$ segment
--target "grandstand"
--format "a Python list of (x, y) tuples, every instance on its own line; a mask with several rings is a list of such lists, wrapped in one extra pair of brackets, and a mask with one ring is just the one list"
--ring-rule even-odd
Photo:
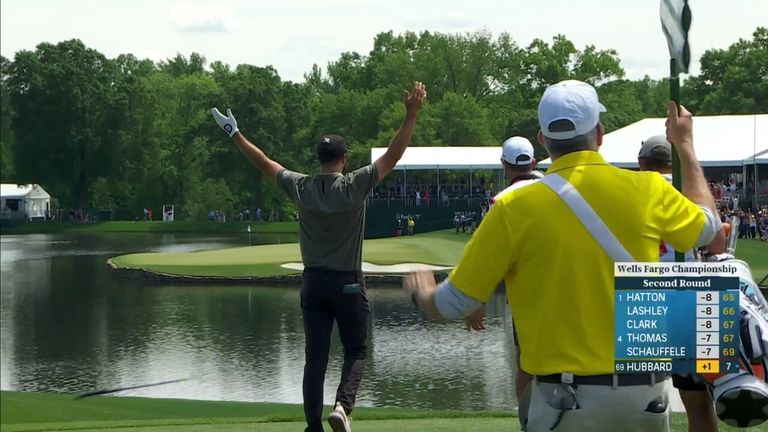
[[(409, 147), (393, 171), (371, 194), (366, 226), (366, 238), (396, 235), (397, 220), (412, 214), (417, 222), (416, 232), (451, 228), (457, 212), (482, 214), (482, 207), (505, 183), (500, 157), (500, 146), (478, 147)], [(697, 154), (707, 177), (714, 183), (733, 184), (742, 208), (768, 203), (768, 114), (750, 115), (706, 116), (696, 117), (694, 121), (694, 136)], [(607, 161), (615, 166), (632, 169), (637, 169), (637, 156), (642, 140), (656, 134), (665, 133), (664, 118), (651, 118), (641, 120), (605, 135), (600, 152)], [(370, 150), (371, 160), (377, 160), (387, 149), (378, 147)], [(550, 159), (539, 162), (539, 168), (546, 169), (550, 164)]]

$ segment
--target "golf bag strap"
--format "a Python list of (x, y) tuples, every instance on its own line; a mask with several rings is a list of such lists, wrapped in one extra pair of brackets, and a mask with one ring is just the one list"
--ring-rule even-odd
[(636, 261), (623, 246), (603, 221), (581, 195), (571, 183), (557, 173), (546, 175), (541, 181), (556, 193), (570, 208), (586, 229), (609, 256), (616, 262), (632, 262)]

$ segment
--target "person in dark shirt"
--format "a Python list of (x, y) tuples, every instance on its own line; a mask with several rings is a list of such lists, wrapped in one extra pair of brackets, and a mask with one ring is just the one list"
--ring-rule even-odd
[(288, 170), (268, 156), (238, 131), (236, 120), (229, 109), (225, 117), (216, 108), (212, 109), (214, 118), (221, 128), (233, 138), (237, 146), (253, 164), (295, 202), (299, 210), (299, 240), (304, 269), (304, 279), (301, 291), (301, 304), (305, 333), (305, 363), (303, 383), (304, 410), (307, 423), (306, 432), (323, 431), (322, 418), (323, 388), (329, 353), (331, 331), (335, 320), (344, 349), (344, 360), (340, 384), (336, 393), (336, 404), (328, 420), (334, 432), (347, 432), (351, 430), (348, 416), (352, 412), (365, 365), (370, 308), (362, 275), (362, 246), (364, 227), (366, 198), (378, 183), (391, 171), (402, 156), (411, 138), (417, 115), (427, 97), (424, 83), (417, 82), (411, 92), (405, 92), (404, 101), (406, 112), (404, 120), (383, 155), (371, 164), (345, 174), (348, 159), (346, 138), (338, 135), (325, 135), (317, 142), (316, 153), (320, 168), (318, 174), (308, 175)]

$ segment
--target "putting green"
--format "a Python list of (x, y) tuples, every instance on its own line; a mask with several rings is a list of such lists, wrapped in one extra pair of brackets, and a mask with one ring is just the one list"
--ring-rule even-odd
[[(234, 277), (261, 276), (275, 276), (301, 273), (297, 268), (285, 268), (283, 264), (301, 262), (299, 244), (264, 245), (187, 253), (147, 253), (124, 255), (111, 259), (112, 264), (118, 268), (127, 269), (143, 269), (161, 273), (176, 275)], [(363, 260), (372, 264), (380, 266), (408, 263), (426, 264), (445, 267), (451, 267), (458, 261), (469, 236), (448, 231), (439, 231), (415, 236), (365, 240), (363, 247)]]
[[(301, 262), (298, 243), (287, 244), (264, 245), (187, 253), (148, 253), (124, 255), (111, 259), (112, 265), (122, 269), (143, 269), (164, 274), (218, 277), (261, 277), (300, 274), (300, 267), (286, 268), (283, 264)], [(465, 244), (470, 237), (468, 234), (458, 234), (450, 230), (445, 230), (405, 237), (365, 240), (363, 247), (363, 260), (374, 265), (383, 266), (407, 263), (415, 263), (449, 267), (454, 265), (459, 260)], [(750, 264), (757, 282), (768, 273), (768, 242), (741, 239), (738, 244), (736, 256)], [(368, 273), (386, 273), (374, 270)]]

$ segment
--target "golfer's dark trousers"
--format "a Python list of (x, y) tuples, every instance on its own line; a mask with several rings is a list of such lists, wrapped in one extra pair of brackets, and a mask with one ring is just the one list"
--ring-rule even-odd
[(304, 272), (303, 284), (301, 292), (301, 304), (305, 335), (305, 363), (303, 383), (304, 410), (307, 423), (306, 432), (322, 431), (323, 389), (329, 354), (331, 334), (334, 320), (337, 324), (341, 341), (344, 348), (344, 360), (341, 379), (336, 395), (336, 401), (340, 402), (348, 414), (352, 411), (365, 366), (367, 351), (367, 341), (370, 307), (362, 277), (358, 272), (347, 272), (313, 268), (306, 268)]

